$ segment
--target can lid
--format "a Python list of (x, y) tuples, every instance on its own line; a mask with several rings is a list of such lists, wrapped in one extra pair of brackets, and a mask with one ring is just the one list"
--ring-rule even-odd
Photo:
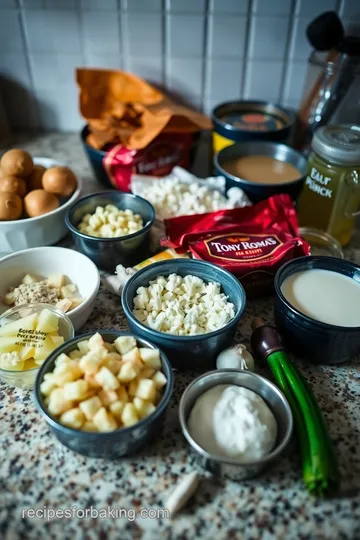
[(311, 248), (311, 255), (331, 256), (336, 257), (343, 259), (344, 255), (342, 248), (340, 244), (333, 236), (328, 233), (314, 228), (306, 227), (299, 227), (299, 234), (303, 239), (307, 241)]
[(322, 126), (315, 131), (312, 143), (312, 149), (322, 157), (327, 160), (337, 163), (347, 165), (360, 165), (360, 126), (348, 124)]

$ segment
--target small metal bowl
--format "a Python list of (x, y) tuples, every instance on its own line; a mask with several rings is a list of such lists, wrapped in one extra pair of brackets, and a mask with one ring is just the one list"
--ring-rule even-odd
[[(126, 266), (132, 266), (147, 258), (149, 251), (149, 233), (155, 218), (155, 211), (152, 205), (146, 200), (136, 195), (115, 191), (109, 191), (92, 194), (79, 199), (69, 210), (66, 216), (66, 224), (72, 235), (77, 250), (85, 254), (101, 269), (114, 271), (117, 264), (122, 264)], [(121, 210), (129, 209), (142, 216), (144, 225), (142, 229), (132, 234), (113, 238), (101, 238), (87, 235), (78, 231), (78, 226), (83, 216), (88, 213), (93, 214), (98, 206), (104, 206), (111, 203)]]
[[(122, 292), (122, 306), (127, 319), (130, 330), (140, 336), (153, 342), (167, 354), (173, 366), (179, 369), (213, 369), (217, 355), (224, 349), (231, 345), (238, 324), (244, 313), (246, 302), (245, 292), (241, 284), (230, 272), (210, 263), (198, 260), (184, 259), (173, 260), (155, 263), (140, 270), (129, 279)], [(154, 330), (137, 320), (133, 313), (133, 302), (138, 287), (147, 287), (150, 281), (155, 279), (159, 276), (168, 276), (173, 273), (183, 276), (190, 275), (199, 277), (207, 282), (220, 282), (222, 292), (226, 294), (235, 307), (235, 316), (231, 321), (221, 328), (209, 333), (189, 336), (179, 336)]]
[[(233, 187), (241, 188), (248, 196), (252, 202), (256, 203), (278, 193), (288, 193), (295, 201), (299, 195), (306, 177), (307, 165), (307, 161), (303, 155), (285, 144), (265, 141), (248, 141), (228, 146), (214, 156), (214, 164), (217, 174), (225, 177), (227, 190)], [(254, 182), (235, 176), (227, 171), (225, 167), (226, 162), (237, 157), (250, 156), (248, 155), (267, 156), (294, 166), (299, 172), (299, 178), (290, 182), (278, 184), (265, 183)]]
[[(160, 429), (172, 395), (174, 378), (171, 366), (166, 356), (160, 351), (162, 370), (167, 379), (162, 398), (154, 412), (136, 424), (126, 428), (120, 428), (113, 431), (104, 433), (84, 431), (73, 429), (60, 424), (48, 411), (39, 387), (44, 379), (44, 375), (53, 371), (56, 358), (62, 353), (67, 354), (76, 349), (78, 342), (91, 337), (95, 333), (91, 332), (77, 337), (67, 342), (52, 354), (41, 367), (35, 382), (35, 403), (40, 413), (46, 421), (52, 431), (61, 443), (73, 451), (91, 457), (109, 459), (116, 459), (137, 452), (154, 438)], [(98, 331), (106, 342), (113, 342), (117, 337), (121, 336), (135, 335), (129, 332), (117, 331)], [(153, 344), (136, 336), (138, 346), (152, 348), (156, 348)]]
[[(265, 467), (275, 461), (285, 450), (291, 438), (293, 430), (293, 416), (288, 402), (280, 390), (268, 380), (254, 373), (230, 369), (223, 369), (209, 372), (195, 379), (185, 390), (181, 398), (179, 406), (179, 419), (184, 436), (187, 440), (197, 463), (203, 468), (218, 477), (238, 481), (254, 477), (260, 473)], [(203, 393), (211, 388), (221, 384), (237, 385), (251, 390), (261, 396), (270, 408), (276, 418), (278, 430), (276, 446), (271, 452), (260, 459), (245, 462), (235, 459), (210, 454), (195, 442), (188, 429), (187, 420), (196, 401)]]

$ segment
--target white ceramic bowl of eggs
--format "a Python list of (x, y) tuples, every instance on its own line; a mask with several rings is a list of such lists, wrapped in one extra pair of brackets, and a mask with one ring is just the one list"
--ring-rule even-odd
[[(70, 196), (54, 195), (50, 193), (45, 194), (44, 190), (38, 191), (33, 190), (29, 192), (30, 197), (25, 196), (22, 200), (23, 209), (19, 217), (20, 210), (18, 206), (19, 201), (17, 197), (10, 198), (10, 206), (8, 197), (0, 189), (0, 256), (13, 252), (30, 248), (55, 244), (68, 233), (65, 223), (65, 216), (69, 207), (79, 197), (81, 189), (81, 181), (77, 178)], [(39, 166), (49, 169), (53, 167), (65, 167), (64, 164), (50, 158), (33, 157), (33, 161), (36, 171), (41, 172)], [(31, 176), (25, 174), (19, 183), (29, 186)], [(8, 173), (1, 168), (0, 175), (0, 185)], [(25, 217), (25, 206), (34, 217)], [(42, 187), (35, 184), (40, 181), (33, 177), (34, 187)], [(9, 210), (11, 219), (7, 219)], [(38, 212), (45, 212), (37, 216)], [(34, 169), (34, 177), (36, 172)]]
[[(75, 285), (79, 296), (83, 298), (83, 302), (79, 305), (66, 313), (70, 319), (76, 332), (84, 325), (92, 313), (100, 284), (100, 278), (98, 270), (94, 263), (86, 256), (74, 250), (60, 247), (49, 246), (29, 249), (8, 255), (0, 259), (0, 297), (3, 298), (9, 291), (9, 287), (17, 287), (26, 274), (47, 278), (52, 274), (63, 274)], [(0, 302), (0, 314), (4, 313), (10, 307)]]

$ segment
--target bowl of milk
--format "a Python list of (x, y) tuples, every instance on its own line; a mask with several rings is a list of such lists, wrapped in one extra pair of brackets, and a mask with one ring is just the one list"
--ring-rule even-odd
[(275, 289), (276, 293), (275, 312), (276, 324), (282, 335), (286, 346), (296, 354), (312, 362), (320, 364), (333, 364), (345, 362), (360, 354), (360, 267), (353, 263), (333, 257), (321, 256), (308, 256), (293, 260), (283, 265), (278, 271), (275, 277)]

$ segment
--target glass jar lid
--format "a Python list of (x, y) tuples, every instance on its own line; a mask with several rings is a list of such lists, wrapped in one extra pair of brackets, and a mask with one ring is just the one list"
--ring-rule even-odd
[(342, 248), (340, 244), (334, 237), (327, 233), (314, 228), (304, 227), (299, 227), (299, 235), (306, 241), (307, 241), (311, 248), (311, 255), (330, 256), (337, 257), (343, 259), (344, 257), (344, 253)]
[(324, 159), (333, 162), (345, 165), (360, 165), (360, 126), (348, 124), (342, 124), (338, 125), (329, 125), (320, 127), (315, 131), (312, 143), (312, 149)]

